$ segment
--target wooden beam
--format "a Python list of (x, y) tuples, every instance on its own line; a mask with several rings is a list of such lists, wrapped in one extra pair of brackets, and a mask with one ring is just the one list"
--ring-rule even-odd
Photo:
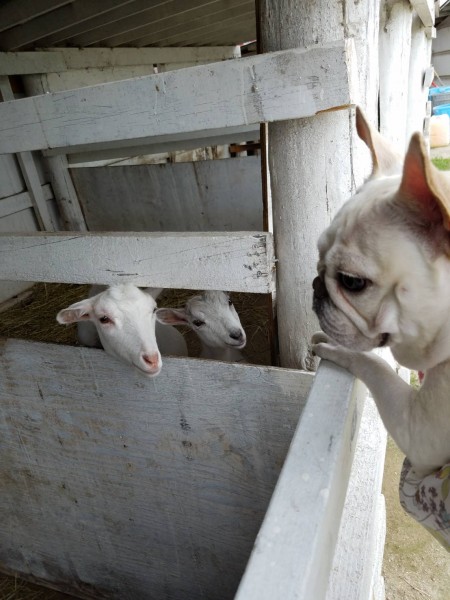
[(435, 15), (434, 0), (410, 0), (411, 5), (418, 14), (424, 26), (429, 27), (434, 27)]
[[(8, 30), (2, 34), (0, 44), (1, 49), (6, 50), (15, 50), (28, 45), (46, 36), (68, 28), (79, 22), (85, 22), (92, 18), (106, 13), (119, 6), (132, 4), (132, 0), (91, 0), (87, 3), (83, 0), (75, 0), (50, 12), (32, 19), (22, 25), (19, 25)], [(147, 0), (150, 2), (160, 2), (160, 0)]]
[(224, 233), (220, 232), (186, 233), (116, 233), (97, 234), (64, 232), (55, 234), (38, 233), (22, 234), (0, 233), (0, 280), (104, 284), (124, 283), (129, 282), (142, 286), (190, 289), (207, 289), (262, 293), (270, 293), (273, 288), (274, 261), (272, 236), (268, 233), (248, 232)]
[(12, 2), (2, 3), (0, 6), (0, 31), (2, 31), (27, 22), (51, 11), (73, 2), (73, 0), (33, 0), (31, 3), (30, 0), (15, 0)]
[[(23, 192), (6, 198), (0, 199), (0, 218), (34, 207), (29, 192)], [(43, 197), (46, 201), (53, 198), (52, 188), (48, 183), (42, 186)]]
[[(112, 148), (90, 152), (73, 153), (67, 156), (69, 167), (75, 166), (86, 163), (116, 158), (123, 158), (149, 154), (155, 154), (180, 150), (187, 150), (211, 146), (224, 145), (238, 141), (253, 140), (259, 139), (259, 125), (249, 125), (251, 126), (236, 128), (227, 128), (217, 131), (213, 137), (205, 137), (174, 141), (167, 140), (158, 142), (157, 138), (153, 138), (152, 143), (141, 146), (136, 146)], [(57, 153), (53, 151), (44, 151), (44, 155), (51, 156)]]
[(5, 53), (0, 53), (0, 76), (5, 75), (16, 75), (66, 71), (67, 68), (62, 55), (58, 53), (42, 52), (9, 52)]
[(308, 600), (325, 598), (336, 543), (337, 539), (357, 436), (365, 389), (361, 383), (356, 381), (345, 371), (323, 360), (318, 370), (307, 403), (296, 431), (249, 561), (237, 593), (235, 600), (271, 600), (278, 598), (285, 600), (303, 599)]
[(173, 136), (171, 141), (196, 137), (195, 132), (213, 132), (219, 128), (241, 127), (266, 121), (275, 121), (312, 116), (327, 109), (348, 107), (354, 100), (355, 63), (352, 40), (306, 49), (295, 49), (206, 65), (124, 81), (27, 98), (0, 105), (0, 153), (15, 152), (19, 150), (51, 149), (64, 153), (149, 143), (156, 137)]
[(51, 178), (51, 182), (55, 197), (56, 202), (64, 225), (64, 229), (71, 231), (87, 231), (87, 227), (78, 197), (76, 190), (72, 181), (68, 166), (66, 155), (59, 155), (54, 157), (49, 157), (46, 159), (47, 165)]
[(183, 62), (202, 63), (210, 61), (217, 61), (240, 57), (240, 50), (238, 46), (223, 46), (219, 47), (165, 48), (85, 48), (81, 49), (73, 48), (49, 48), (41, 51), (23, 52), (0, 52), (0, 75), (14, 75), (61, 72), (74, 69), (99, 68), (150, 65), (161, 63), (178, 63)]
[[(43, 193), (41, 184), (33, 156), (29, 151), (17, 152), (17, 158), (30, 198), (32, 202), (36, 218), (40, 229), (47, 231), (53, 231), (55, 228), (45, 199)], [(14, 95), (9, 80), (8, 76), (0, 76), (0, 92), (4, 101), (14, 101)]]

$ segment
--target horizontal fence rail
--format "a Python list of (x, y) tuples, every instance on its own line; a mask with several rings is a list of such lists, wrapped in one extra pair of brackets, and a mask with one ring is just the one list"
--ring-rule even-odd
[(273, 239), (270, 233), (250, 232), (225, 233), (221, 232), (183, 233), (81, 233), (75, 232), (26, 234), (0, 234), (0, 280), (57, 282), (64, 283), (96, 283), (110, 285), (129, 282), (141, 286), (187, 289), (216, 289), (241, 292), (268, 293), (274, 289), (274, 264)]
[(354, 102), (355, 61), (352, 41), (340, 41), (320, 47), (288, 50), (198, 66), (116, 82), (58, 92), (2, 103), (0, 107), (0, 153), (6, 153), (38, 149), (64, 153), (145, 144), (169, 136), (172, 141), (197, 137), (196, 132), (213, 132), (224, 128), (229, 134), (251, 124), (312, 116), (321, 111), (346, 107)]

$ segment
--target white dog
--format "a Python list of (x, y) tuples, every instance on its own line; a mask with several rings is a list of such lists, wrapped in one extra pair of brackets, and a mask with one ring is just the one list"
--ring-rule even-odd
[[(314, 281), (314, 308), (324, 332), (313, 336), (313, 351), (322, 358), (330, 360), (347, 369), (366, 384), (372, 393), (385, 426), (407, 458), (401, 480), (401, 497), (403, 506), (433, 532), (448, 550), (450, 541), (450, 499), (449, 495), (450, 453), (450, 181), (431, 164), (420, 134), (413, 134), (404, 164), (378, 132), (369, 126), (361, 112), (357, 109), (357, 128), (359, 135), (369, 148), (372, 156), (373, 170), (371, 177), (343, 207), (319, 240), (318, 276)], [(419, 390), (411, 388), (381, 359), (368, 351), (379, 346), (389, 346), (396, 360), (404, 366), (426, 372), (424, 383)]]

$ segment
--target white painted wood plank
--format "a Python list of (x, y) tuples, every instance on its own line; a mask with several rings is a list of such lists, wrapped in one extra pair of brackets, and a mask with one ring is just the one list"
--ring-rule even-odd
[(31, 152), (18, 152), (17, 159), (23, 175), (33, 206), (39, 226), (43, 231), (54, 231), (55, 228), (43, 193), (37, 169)]
[[(0, 199), (0, 218), (19, 212), (28, 208), (32, 208), (33, 204), (29, 192), (23, 192), (6, 198)], [(54, 197), (52, 191), (50, 184), (47, 184), (42, 187), (43, 196), (46, 201)]]
[(41, 233), (20, 235), (0, 234), (0, 279), (15, 280), (75, 283), (110, 284), (131, 282), (139, 286), (190, 289), (221, 289), (231, 291), (266, 293), (272, 291), (274, 264), (272, 234), (259, 232), (213, 233), (109, 233), (101, 234), (62, 232), (51, 234)]
[[(146, 145), (104, 149), (91, 152), (87, 151), (79, 153), (67, 154), (69, 166), (76, 166), (83, 163), (118, 158), (137, 156), (145, 154), (155, 154), (180, 150), (186, 150), (210, 146), (223, 145), (242, 142), (250, 140), (259, 140), (259, 124), (236, 128), (229, 127), (216, 131), (214, 136), (207, 132), (204, 137), (198, 137), (198, 132), (193, 135), (188, 133), (188, 139), (179, 139), (174, 141), (174, 136), (158, 137), (152, 139), (151, 143)], [(44, 155), (51, 155), (55, 152), (49, 151), (44, 151)], [(176, 136), (181, 138), (184, 136)]]
[(398, 152), (403, 155), (409, 142), (406, 131), (408, 103), (409, 75), (411, 44), (412, 17), (413, 13), (409, 0), (400, 0), (392, 4), (384, 0), (382, 7), (380, 19), (380, 35), (379, 39), (380, 51), (380, 65), (389, 65), (389, 68), (380, 68), (379, 75), (380, 132), (390, 141)]
[(48, 157), (46, 160), (56, 201), (63, 223), (65, 229), (71, 231), (86, 231), (87, 227), (79, 201), (78, 196), (72, 181), (68, 166), (67, 160), (65, 155), (59, 155), (54, 157)]
[(240, 48), (236, 46), (223, 46), (219, 47), (189, 47), (179, 48), (175, 47), (161, 48), (154, 47), (150, 48), (45, 48), (35, 52), (5, 53), (0, 53), (0, 66), (7, 57), (14, 56), (19, 60), (22, 56), (28, 59), (28, 55), (38, 55), (45, 65), (45, 58), (47, 62), (47, 68), (43, 72), (53, 72), (84, 69), (152, 65), (159, 63), (197, 62), (216, 61), (231, 59), (240, 57)]
[[(40, 229), (50, 231), (55, 229), (43, 194), (39, 174), (33, 157), (30, 151), (17, 152), (17, 160), (35, 211), (36, 218)], [(2, 104), (6, 101), (14, 101), (14, 95), (9, 80), (8, 76), (0, 76), (0, 91), (4, 102)]]
[(239, 127), (262, 122), (311, 116), (323, 110), (346, 107), (353, 102), (354, 61), (352, 41), (348, 41), (307, 49), (296, 49), (190, 68), (136, 79), (22, 99), (0, 105), (0, 153), (37, 149), (53, 149), (63, 153), (106, 147), (145, 144), (156, 136), (195, 137), (195, 132), (210, 132), (225, 127)]
[(268, 503), (312, 381), (312, 375), (291, 370), (188, 359), (164, 359), (162, 372), (155, 380), (144, 377), (99, 350), (10, 340), (0, 344), (0, 437), (2, 449), (2, 518), (0, 522), (0, 567), (37, 577), (82, 597), (104, 597), (113, 600), (158, 598), (211, 600), (229, 600), (233, 596)]
[(374, 584), (381, 576), (381, 571), (383, 552), (383, 544), (380, 539), (386, 527), (383, 512), (380, 508), (380, 503), (387, 435), (372, 397), (365, 400), (345, 504), (326, 597), (326, 600), (372, 600)]
[(356, 440), (365, 389), (345, 371), (323, 361), (320, 365), (311, 391), (278, 481), (235, 600), (271, 600), (278, 598), (285, 600), (308, 600), (324, 598), (338, 534)]
[[(50, 48), (37, 51), (7, 52), (0, 52), (0, 75), (20, 75), (42, 73), (62, 73), (71, 70), (92, 69), (107, 69), (123, 67), (140, 67), (147, 66), (152, 68), (155, 63), (202, 63), (236, 58), (240, 57), (240, 48), (236, 46), (222, 46), (220, 47), (159, 48)], [(127, 79), (131, 76), (124, 75), (121, 79)]]
[(434, 26), (435, 16), (434, 0), (409, 0), (411, 4), (418, 14), (424, 26), (429, 27)]
[(65, 71), (67, 67), (61, 54), (45, 52), (24, 52), (8, 53), (0, 52), (0, 75), (16, 75), (27, 74)]

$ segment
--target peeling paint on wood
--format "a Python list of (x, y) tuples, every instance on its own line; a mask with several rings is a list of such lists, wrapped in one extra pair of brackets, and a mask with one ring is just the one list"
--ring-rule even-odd
[(252, 232), (225, 233), (221, 232), (185, 233), (92, 233), (62, 232), (60, 233), (0, 234), (0, 279), (70, 283), (96, 283), (109, 285), (130, 282), (140, 286), (186, 289), (216, 289), (260, 293), (267, 293), (273, 290), (274, 268), (273, 241), (270, 233)]
[(60, 153), (149, 142), (153, 136), (173, 136), (173, 140), (192, 137), (195, 132), (212, 131), (225, 127), (238, 127), (263, 122), (311, 116), (327, 108), (349, 106), (353, 101), (354, 59), (352, 41), (343, 41), (309, 49), (296, 49), (200, 66), (118, 82), (47, 94), (6, 103), (0, 106), (0, 153), (37, 149), (53, 149)]

